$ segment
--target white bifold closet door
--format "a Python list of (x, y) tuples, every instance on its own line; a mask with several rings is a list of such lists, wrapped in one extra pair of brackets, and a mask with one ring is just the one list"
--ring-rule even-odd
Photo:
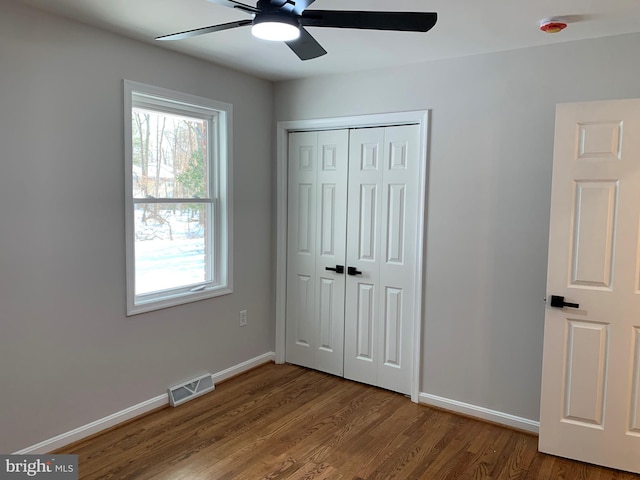
[(416, 314), (415, 297), (417, 245), (419, 166), (419, 125), (399, 126), (331, 131), (291, 133), (289, 137), (289, 177), (286, 339), (286, 361), (403, 393), (410, 394), (413, 353), (413, 320)]
[(346, 218), (348, 150), (348, 130), (331, 131), (291, 133), (289, 139), (288, 226), (287, 268), (286, 343), (286, 361), (295, 364), (342, 376), (343, 370), (345, 275), (326, 269), (345, 264)]

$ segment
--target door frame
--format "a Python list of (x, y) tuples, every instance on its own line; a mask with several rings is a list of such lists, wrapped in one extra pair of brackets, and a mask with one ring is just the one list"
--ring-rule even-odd
[(277, 145), (276, 158), (276, 186), (277, 190), (276, 207), (276, 250), (275, 359), (276, 363), (285, 363), (287, 259), (287, 240), (288, 224), (287, 220), (288, 194), (288, 133), (295, 131), (309, 131), (356, 128), (379, 127), (415, 124), (420, 125), (420, 142), (419, 146), (420, 172), (418, 197), (421, 201), (418, 210), (418, 227), (415, 241), (417, 245), (415, 282), (416, 286), (416, 294), (414, 302), (414, 311), (418, 313), (413, 320), (414, 347), (411, 380), (411, 400), (417, 404), (419, 400), (421, 371), (422, 343), (423, 294), (426, 250), (425, 246), (427, 201), (427, 185), (430, 114), (429, 110), (412, 111), (290, 121), (278, 122), (276, 134)]

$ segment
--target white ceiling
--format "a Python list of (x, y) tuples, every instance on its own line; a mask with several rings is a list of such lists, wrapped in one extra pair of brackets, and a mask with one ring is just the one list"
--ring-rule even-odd
[[(562, 42), (636, 32), (640, 31), (640, 1), (636, 0), (484, 0), (316, 0), (308, 9), (338, 10), (415, 11), (438, 12), (438, 24), (428, 33), (416, 33), (314, 28), (307, 28), (329, 53), (325, 57), (301, 62), (285, 44), (261, 41), (252, 37), (248, 26), (173, 42), (159, 42), (152, 40), (157, 36), (251, 17), (239, 11), (201, 0), (12, 0), (16, 3), (29, 5), (165, 48), (182, 52), (271, 80), (279, 80), (378, 68)], [(539, 19), (558, 16), (566, 18), (569, 24), (567, 29), (557, 34), (546, 34), (538, 30)], [(245, 0), (244, 4), (255, 5), (255, 0)]]

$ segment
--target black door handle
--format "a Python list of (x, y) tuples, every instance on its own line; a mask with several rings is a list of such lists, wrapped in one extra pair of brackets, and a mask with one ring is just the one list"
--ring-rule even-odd
[(360, 275), (363, 273), (360, 271), (358, 271), (356, 267), (348, 267), (347, 273), (349, 274), (347, 275)]
[(331, 267), (325, 267), (325, 270), (332, 271), (333, 271), (337, 273), (342, 274), (344, 273), (344, 266), (340, 265), (336, 265), (336, 267), (335, 268)]
[(579, 308), (579, 304), (566, 302), (564, 300), (565, 296), (560, 296), (552, 295), (551, 297), (551, 301), (550, 303), (551, 307), (562, 308), (564, 307)]

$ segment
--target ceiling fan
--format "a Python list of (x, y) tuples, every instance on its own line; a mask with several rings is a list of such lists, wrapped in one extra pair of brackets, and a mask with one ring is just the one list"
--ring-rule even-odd
[(213, 3), (233, 8), (252, 15), (252, 19), (242, 20), (190, 30), (158, 37), (155, 40), (178, 40), (214, 32), (251, 25), (253, 36), (267, 40), (284, 41), (301, 60), (309, 60), (325, 55), (326, 51), (304, 27), (322, 27), (419, 32), (427, 32), (437, 23), (437, 13), (427, 12), (395, 12), (331, 10), (306, 10), (306, 8), (316, 0), (258, 0), (255, 7), (241, 3), (235, 0), (207, 0)]

